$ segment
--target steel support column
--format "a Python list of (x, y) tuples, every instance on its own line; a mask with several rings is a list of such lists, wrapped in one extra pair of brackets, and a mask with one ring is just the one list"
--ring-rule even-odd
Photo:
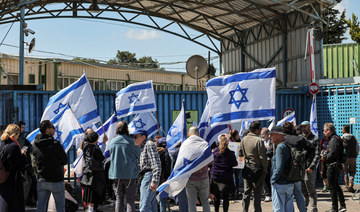
[(25, 83), (23, 81), (24, 77), (24, 33), (23, 28), (24, 24), (25, 12), (25, 7), (23, 6), (20, 11), (20, 33), (19, 50), (19, 84), (22, 85)]

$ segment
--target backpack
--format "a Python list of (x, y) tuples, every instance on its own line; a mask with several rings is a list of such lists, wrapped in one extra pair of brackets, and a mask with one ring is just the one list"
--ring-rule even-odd
[(335, 137), (339, 144), (339, 162), (344, 163), (346, 162), (347, 158), (347, 153), (345, 148), (344, 150), (343, 141), (339, 136), (335, 136)]
[(288, 168), (289, 169), (285, 171), (285, 177), (288, 182), (297, 182), (303, 180), (305, 175), (306, 165), (306, 151), (304, 150), (300, 150), (293, 146), (286, 143), (283, 143), (289, 148), (291, 155), (290, 164)]
[(1, 184), (7, 181), (8, 177), (10, 173), (6, 171), (6, 170), (3, 163), (2, 159), (4, 150), (4, 145), (3, 147), (0, 154), (0, 184)]

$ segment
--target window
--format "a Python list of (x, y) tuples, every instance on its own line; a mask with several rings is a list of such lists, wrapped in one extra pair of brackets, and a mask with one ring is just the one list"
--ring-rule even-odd
[(46, 77), (47, 76), (43, 75), (41, 77), (41, 82), (38, 84), (46, 84)]
[(17, 75), (8, 75), (8, 83), (7, 81), (8, 85), (15, 85), (19, 84), (19, 76)]
[(35, 75), (33, 74), (29, 74), (29, 80), (28, 78), (29, 84), (31, 83), (32, 84), (36, 83), (35, 82)]
[(107, 83), (107, 90), (118, 91), (127, 86), (124, 85), (126, 85), (125, 81), (114, 81), (108, 80)]
[[(76, 81), (76, 78), (63, 77), (59, 77), (58, 80), (58, 88), (61, 89), (65, 88)], [(44, 81), (43, 83), (45, 83)]]
[(156, 91), (161, 91), (165, 90), (165, 85), (159, 84), (153, 84), (155, 92)]

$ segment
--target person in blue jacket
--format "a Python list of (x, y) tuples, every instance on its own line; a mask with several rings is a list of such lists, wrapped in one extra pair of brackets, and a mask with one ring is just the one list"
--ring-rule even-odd
[(124, 203), (126, 197), (127, 207), (126, 212), (135, 212), (135, 199), (137, 188), (137, 181), (139, 170), (138, 162), (137, 161), (140, 157), (141, 150), (140, 147), (136, 146), (133, 140), (129, 135), (128, 126), (125, 121), (119, 121), (116, 126), (116, 132), (117, 136), (111, 141), (110, 148), (110, 155), (111, 159), (109, 171), (109, 178), (113, 180), (113, 187), (116, 198), (115, 212), (124, 212)]

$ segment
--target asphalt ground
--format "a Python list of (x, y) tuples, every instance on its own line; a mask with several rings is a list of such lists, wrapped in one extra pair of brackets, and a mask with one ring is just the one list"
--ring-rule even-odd
[[(354, 195), (354, 193), (344, 192), (345, 199), (348, 212), (360, 212), (360, 191)], [(317, 188), (318, 200), (318, 211), (323, 212), (331, 208), (331, 200), (329, 191), (325, 193), (321, 192), (321, 188)], [(236, 200), (230, 202), (229, 212), (237, 212), (242, 211), (242, 200)], [(101, 211), (108, 212), (112, 212), (115, 210), (113, 201), (112, 203), (105, 205), (100, 205), (99, 208)], [(262, 210), (265, 212), (272, 212), (272, 202), (262, 202)], [(171, 204), (169, 209), (174, 212), (179, 211), (177, 205)], [(26, 211), (36, 212), (36, 208), (26, 207)], [(254, 211), (253, 206), (253, 201), (251, 201), (250, 207), (249, 211)], [(198, 212), (202, 211), (202, 207), (201, 206), (197, 207)], [(296, 203), (294, 202), (295, 211), (298, 211), (296, 207)], [(214, 208), (211, 204), (211, 211), (214, 211)], [(84, 211), (81, 206), (78, 211)], [(355, 188), (360, 188), (360, 186), (355, 186)], [(222, 208), (219, 209), (222, 211)]]

